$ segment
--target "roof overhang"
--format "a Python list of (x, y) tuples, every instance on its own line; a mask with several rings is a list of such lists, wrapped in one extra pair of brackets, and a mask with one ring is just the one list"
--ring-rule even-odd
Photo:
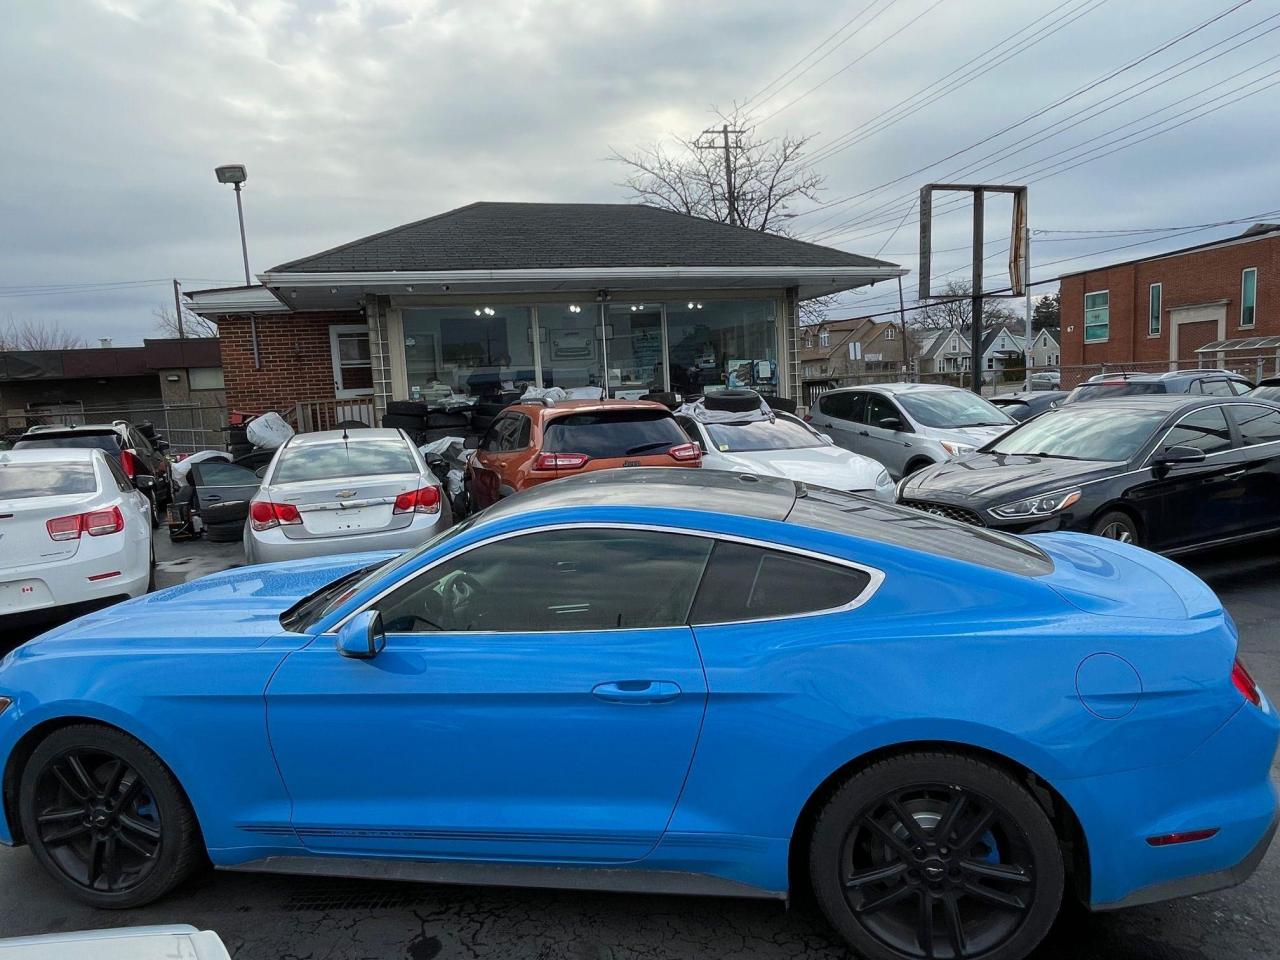
[(289, 313), (291, 308), (280, 301), (268, 288), (258, 285), (223, 288), (184, 292), (183, 296), (188, 300), (194, 312), (203, 316), (217, 316), (250, 314)]
[(754, 289), (798, 287), (800, 299), (809, 299), (872, 284), (905, 275), (908, 271), (898, 266), (753, 266), (729, 267), (668, 266), (637, 266), (542, 269), (312, 273), (267, 272), (259, 275), (263, 288), (294, 310), (352, 310), (368, 295), (391, 295), (419, 297), (563, 292), (595, 295), (599, 290), (673, 291)]
[(1280, 336), (1268, 336), (1217, 340), (1197, 349), (1197, 354), (1204, 354), (1224, 352), (1245, 352), (1280, 351)]

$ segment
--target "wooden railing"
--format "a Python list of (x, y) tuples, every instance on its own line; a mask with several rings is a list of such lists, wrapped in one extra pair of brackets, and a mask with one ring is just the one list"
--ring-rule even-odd
[(337, 429), (344, 425), (358, 424), (369, 427), (378, 426), (372, 397), (344, 400), (340, 399), (297, 402), (291, 411), (283, 411), (282, 415), (298, 433), (305, 433)]

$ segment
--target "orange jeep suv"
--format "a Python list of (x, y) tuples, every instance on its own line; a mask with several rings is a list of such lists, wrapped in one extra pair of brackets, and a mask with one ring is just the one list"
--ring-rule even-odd
[(667, 408), (655, 402), (615, 400), (573, 400), (556, 403), (521, 403), (508, 406), (497, 416), (484, 435), (466, 470), (473, 506), (478, 510), (514, 493), (543, 482), (586, 471), (633, 466), (700, 467), (702, 451), (690, 441)]

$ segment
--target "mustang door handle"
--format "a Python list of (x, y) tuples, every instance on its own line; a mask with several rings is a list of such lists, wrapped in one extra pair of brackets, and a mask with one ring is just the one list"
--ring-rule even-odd
[(638, 704), (667, 702), (675, 699), (681, 694), (681, 689), (676, 683), (669, 681), (643, 680), (624, 680), (597, 684), (592, 691), (594, 696), (607, 702), (616, 703), (633, 703)]

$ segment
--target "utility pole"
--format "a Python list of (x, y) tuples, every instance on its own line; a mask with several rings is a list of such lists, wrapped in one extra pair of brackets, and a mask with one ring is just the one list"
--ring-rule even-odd
[(897, 279), (899, 306), (899, 326), (900, 330), (902, 362), (904, 380), (908, 380), (910, 376), (910, 358), (908, 354), (907, 328), (905, 321), (905, 312), (902, 281), (901, 275)]
[(719, 133), (722, 138), (722, 144), (718, 145), (712, 142), (696, 144), (698, 149), (722, 149), (724, 156), (726, 183), (726, 197), (728, 212), (728, 222), (732, 225), (737, 225), (736, 200), (732, 162), (731, 147), (729, 138), (730, 134), (741, 135), (747, 131), (739, 129), (730, 129), (726, 122), (719, 130), (709, 128), (703, 131), (703, 136), (714, 136)]
[(971, 318), (971, 387), (974, 393), (981, 395), (983, 373), (981, 359), (983, 297), (982, 289), (983, 279), (984, 220), (984, 192), (980, 189), (973, 192), (973, 246)]
[(1026, 289), (1024, 341), (1024, 373), (1025, 377), (1024, 388), (1025, 392), (1031, 392), (1033, 329), (1033, 309), (1030, 276), (1031, 265), (1030, 256), (1031, 230), (1029, 224), (1024, 226), (1023, 267), (1023, 276)]
[(180, 285), (178, 280), (174, 277), (173, 284), (175, 311), (178, 337), (180, 340), (185, 338), (182, 305), (181, 307)]

